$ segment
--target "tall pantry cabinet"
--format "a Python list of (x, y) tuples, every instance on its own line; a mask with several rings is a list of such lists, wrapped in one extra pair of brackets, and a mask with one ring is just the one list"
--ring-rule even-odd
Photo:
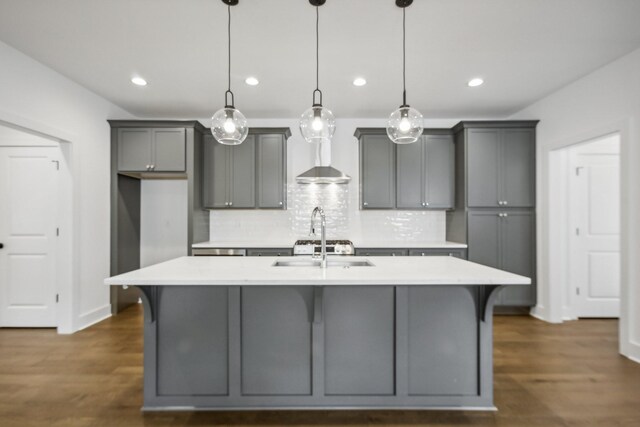
[(501, 291), (498, 304), (503, 306), (518, 307), (534, 306), (536, 302), (535, 267), (535, 128), (538, 121), (463, 121), (454, 127), (456, 168), (456, 196), (455, 209), (447, 213), (447, 240), (468, 243), (468, 260), (533, 278), (532, 285), (525, 287), (512, 287)]

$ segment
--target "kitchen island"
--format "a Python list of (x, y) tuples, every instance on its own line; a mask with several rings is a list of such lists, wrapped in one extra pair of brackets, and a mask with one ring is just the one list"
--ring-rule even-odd
[(312, 264), (310, 257), (183, 257), (107, 279), (106, 285), (138, 286), (142, 291), (145, 315), (144, 338), (144, 410), (317, 409), (493, 409), (492, 310), (499, 289), (504, 286), (527, 286), (531, 279), (452, 257), (330, 257), (326, 270)]

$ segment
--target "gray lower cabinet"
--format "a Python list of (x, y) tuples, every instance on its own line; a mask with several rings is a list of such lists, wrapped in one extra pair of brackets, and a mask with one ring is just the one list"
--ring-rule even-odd
[(355, 256), (408, 256), (408, 249), (386, 248), (355, 248)]
[[(468, 260), (532, 278), (535, 283), (535, 259), (534, 246), (530, 243), (535, 240), (535, 232), (534, 213), (530, 211), (473, 211), (468, 213)], [(522, 287), (512, 287), (502, 290), (498, 304), (509, 306), (533, 305), (535, 301), (535, 286), (530, 286)]]
[(397, 176), (396, 197), (396, 208), (401, 209), (448, 209), (454, 207), (454, 144), (452, 134), (448, 133), (443, 134), (423, 135), (419, 141), (412, 144), (398, 145), (396, 149), (396, 172)]
[(118, 171), (125, 172), (180, 172), (186, 170), (186, 141), (184, 128), (119, 128), (118, 133)]
[(467, 203), (469, 207), (534, 207), (535, 201), (535, 129), (529, 128), (471, 128), (465, 130), (467, 157)]
[(144, 309), (144, 410), (189, 409), (328, 409), (367, 408), (462, 409), (471, 407), (493, 409), (492, 310), (498, 286), (443, 285), (437, 286), (302, 286), (140, 286)]
[(313, 288), (300, 286), (281, 287), (265, 286), (241, 288), (241, 395), (312, 395), (312, 320), (309, 312), (313, 306)]
[(465, 259), (467, 259), (466, 250), (462, 248), (453, 248), (449, 249), (443, 248), (428, 248), (424, 249), (408, 249), (408, 256), (450, 256)]
[(203, 192), (205, 208), (212, 209), (245, 209), (249, 208), (274, 209), (286, 209), (286, 182), (287, 172), (286, 141), (290, 133), (288, 129), (268, 129), (251, 129), (246, 139), (241, 145), (229, 146), (220, 144), (209, 134), (205, 136), (204, 153), (204, 175)]
[[(180, 286), (159, 288), (154, 312), (163, 314), (158, 317), (157, 336), (157, 394), (161, 396), (228, 395), (228, 354), (229, 350), (228, 329), (228, 289), (224, 287), (191, 286), (188, 290)], [(193, 324), (206, 324), (208, 328), (194, 328)]]
[(367, 135), (360, 138), (360, 200), (362, 209), (391, 209), (395, 207), (396, 190), (395, 167), (395, 149), (394, 144), (389, 139), (386, 134), (382, 135)]
[(293, 250), (289, 248), (266, 248), (264, 249), (247, 249), (247, 256), (293, 256)]
[(480, 368), (478, 356), (478, 327), (476, 314), (477, 288), (471, 287), (458, 287), (452, 288), (441, 286), (433, 287), (408, 287), (408, 363), (408, 395), (479, 395), (478, 377)]
[(393, 287), (347, 286), (326, 287), (324, 291), (324, 322), (325, 350), (324, 354), (325, 380), (325, 395), (393, 395), (395, 390), (394, 362), (395, 346), (395, 300)]

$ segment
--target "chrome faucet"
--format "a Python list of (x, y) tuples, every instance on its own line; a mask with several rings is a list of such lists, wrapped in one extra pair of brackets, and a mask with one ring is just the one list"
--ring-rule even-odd
[(320, 221), (321, 229), (321, 268), (326, 268), (327, 266), (326, 238), (326, 220), (324, 210), (319, 206), (314, 208), (311, 215), (311, 219), (310, 230), (309, 236), (316, 236), (315, 223), (316, 214), (320, 213), (321, 223)]

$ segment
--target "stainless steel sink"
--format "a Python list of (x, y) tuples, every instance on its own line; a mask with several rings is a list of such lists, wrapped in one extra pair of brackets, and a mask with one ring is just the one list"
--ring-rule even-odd
[[(322, 261), (313, 259), (303, 259), (299, 260), (287, 260), (277, 261), (271, 266), (278, 267), (320, 267)], [(341, 260), (329, 259), (327, 262), (327, 267), (341, 267), (345, 268), (354, 267), (370, 267), (375, 265), (367, 260)]]

